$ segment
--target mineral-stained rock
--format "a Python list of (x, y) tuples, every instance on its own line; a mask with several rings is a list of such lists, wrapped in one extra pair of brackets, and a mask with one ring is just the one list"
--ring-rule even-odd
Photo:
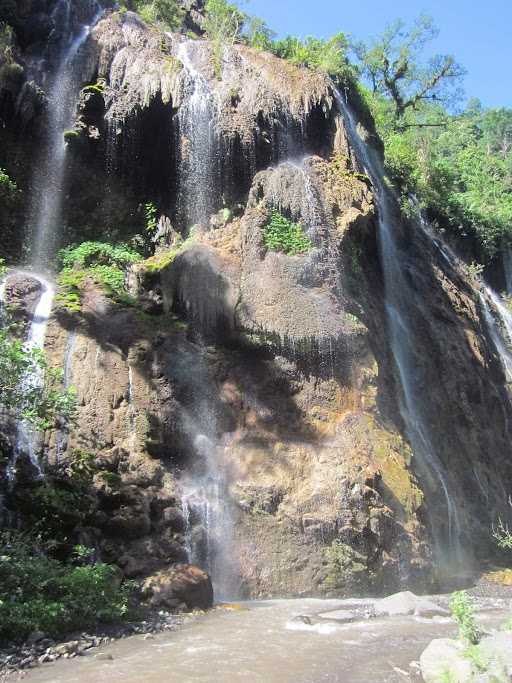
[(189, 609), (195, 608), (208, 609), (213, 605), (213, 590), (210, 578), (205, 572), (193, 565), (178, 565), (148, 578), (144, 583), (144, 590), (148, 596), (149, 604), (154, 607), (165, 607), (174, 608), (178, 602), (184, 602)]

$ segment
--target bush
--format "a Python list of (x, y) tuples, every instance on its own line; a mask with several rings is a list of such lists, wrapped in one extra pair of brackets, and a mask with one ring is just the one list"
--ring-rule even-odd
[(222, 76), (222, 59), (224, 48), (232, 45), (239, 39), (245, 19), (244, 14), (234, 5), (229, 3), (225, 0), (207, 0), (204, 14), (205, 18), (204, 27), (206, 34), (212, 45), (212, 52), (213, 60), (216, 76), (220, 80)]
[[(12, 327), (8, 324), (0, 329), (0, 406), (13, 412), (16, 417), (30, 422), (36, 429), (43, 430), (53, 427), (60, 418), (71, 422), (76, 414), (76, 394), (72, 388), (66, 389), (62, 388), (62, 371), (49, 367), (43, 351), (39, 349), (27, 349), (20, 340), (12, 336)], [(36, 381), (28, 382), (26, 377), (36, 377)]]
[(479, 639), (479, 632), (476, 623), (474, 613), (474, 605), (472, 600), (464, 590), (453, 593), (450, 603), (450, 607), (452, 614), (459, 626), (459, 637), (470, 644), (474, 645), (478, 643)]
[(329, 39), (325, 40), (307, 36), (304, 40), (290, 36), (273, 44), (272, 51), (277, 55), (297, 65), (306, 67), (323, 72), (338, 78), (352, 78), (354, 74), (352, 69), (349, 65), (347, 57), (348, 41), (343, 33), (338, 33)]
[(56, 299), (64, 308), (71, 312), (79, 312), (81, 307), (81, 289), (86, 279), (90, 277), (98, 284), (103, 287), (107, 294), (125, 303), (128, 297), (124, 287), (125, 277), (125, 270), (128, 265), (141, 261), (142, 256), (126, 244), (113, 245), (108, 243), (88, 241), (76, 246), (70, 246), (63, 249), (59, 252), (59, 259), (63, 268), (58, 278), (60, 289)]
[(176, 31), (180, 29), (184, 17), (184, 13), (177, 0), (122, 0), (119, 4), (121, 10), (128, 9), (137, 12), (146, 23), (153, 24), (162, 24), (165, 29), (172, 31)]
[(275, 209), (272, 209), (270, 219), (264, 228), (264, 242), (266, 247), (271, 250), (281, 252), (291, 256), (301, 254), (306, 252), (313, 246), (310, 240), (305, 234), (301, 224), (292, 222)]
[[(16, 534), (4, 532), (0, 537), (0, 641), (20, 641), (36, 630), (41, 630), (53, 637), (75, 630), (94, 627), (97, 623), (119, 621), (128, 615), (128, 599), (132, 588), (131, 584), (120, 584), (115, 567), (102, 563), (79, 566), (64, 563), (47, 556), (32, 539)], [(84, 553), (74, 555), (80, 560)]]

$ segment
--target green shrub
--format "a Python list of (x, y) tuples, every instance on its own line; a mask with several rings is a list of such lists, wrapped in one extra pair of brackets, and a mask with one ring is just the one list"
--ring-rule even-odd
[(273, 44), (272, 51), (278, 56), (288, 60), (292, 63), (326, 73), (334, 77), (344, 79), (351, 79), (355, 76), (353, 70), (350, 66), (347, 57), (348, 41), (343, 33), (338, 33), (329, 39), (324, 40), (309, 36), (302, 40), (296, 37), (290, 36)]
[(267, 248), (275, 251), (282, 252), (290, 256), (302, 254), (310, 250), (312, 246), (311, 241), (304, 232), (301, 224), (292, 222), (275, 209), (272, 209), (269, 222), (264, 226), (264, 243)]
[[(13, 327), (7, 322), (0, 330), (0, 405), (15, 414), (17, 418), (26, 420), (39, 430), (45, 430), (53, 427), (59, 418), (70, 422), (75, 418), (77, 406), (74, 388), (63, 389), (62, 384), (62, 370), (49, 367), (43, 351), (39, 349), (27, 349), (22, 341), (13, 336)], [(24, 379), (30, 376), (38, 377), (40, 381), (28, 383)]]
[(177, 0), (121, 0), (119, 6), (121, 13), (127, 10), (136, 11), (147, 24), (160, 24), (166, 29), (172, 31), (177, 31), (181, 27), (184, 16), (184, 12)]
[(126, 244), (113, 245), (108, 243), (88, 241), (76, 246), (70, 246), (63, 249), (59, 252), (59, 259), (63, 268), (58, 278), (59, 290), (56, 300), (70, 312), (79, 312), (81, 308), (81, 290), (86, 279), (90, 277), (98, 284), (103, 287), (106, 293), (122, 303), (133, 303), (124, 289), (125, 270), (128, 265), (141, 261), (142, 256)]
[(225, 0), (207, 0), (205, 8), (204, 19), (204, 27), (206, 34), (212, 45), (212, 54), (216, 77), (220, 80), (222, 76), (222, 59), (224, 48), (231, 46), (239, 39), (244, 22), (246, 16), (234, 5), (229, 3)]
[(453, 593), (450, 602), (450, 607), (452, 614), (459, 626), (459, 637), (463, 640), (471, 644), (476, 645), (479, 640), (479, 633), (474, 614), (475, 611), (473, 602), (469, 595), (464, 590)]
[(20, 641), (36, 630), (41, 630), (53, 637), (75, 630), (94, 627), (98, 623), (122, 620), (128, 613), (128, 599), (132, 588), (131, 584), (120, 584), (115, 567), (102, 563), (79, 566), (63, 563), (46, 555), (31, 538), (24, 538), (18, 534), (4, 532), (0, 537), (0, 641)]

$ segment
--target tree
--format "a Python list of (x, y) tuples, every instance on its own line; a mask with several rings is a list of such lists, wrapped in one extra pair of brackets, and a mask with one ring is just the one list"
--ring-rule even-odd
[(374, 93), (378, 93), (391, 97), (394, 104), (396, 117), (400, 119), (409, 108), (415, 109), (425, 101), (437, 102), (446, 105), (460, 97), (459, 86), (464, 70), (451, 55), (435, 55), (422, 63), (422, 54), (426, 46), (439, 34), (430, 17), (423, 15), (418, 18), (411, 29), (407, 30), (403, 21), (398, 20), (388, 27), (382, 35), (368, 44), (361, 42), (353, 46), (356, 55), (360, 62), (363, 75), (368, 79)]
[(204, 28), (206, 34), (212, 45), (212, 49), (214, 65), (217, 78), (220, 80), (222, 76), (222, 60), (224, 48), (228, 46), (232, 46), (240, 37), (242, 28), (245, 20), (245, 15), (234, 5), (229, 3), (225, 0), (207, 0), (204, 16), (205, 17)]

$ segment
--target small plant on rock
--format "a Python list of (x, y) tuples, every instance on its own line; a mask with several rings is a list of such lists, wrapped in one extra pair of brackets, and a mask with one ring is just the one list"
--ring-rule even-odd
[(266, 247), (274, 251), (278, 251), (286, 254), (290, 256), (302, 254), (310, 250), (312, 246), (311, 239), (305, 234), (301, 224), (290, 221), (277, 210), (272, 208), (270, 219), (264, 228), (264, 242)]
[(452, 596), (450, 603), (450, 607), (452, 614), (459, 626), (459, 637), (463, 640), (472, 645), (476, 645), (479, 641), (480, 634), (476, 623), (474, 614), (475, 610), (474, 605), (472, 600), (466, 591), (456, 591)]

